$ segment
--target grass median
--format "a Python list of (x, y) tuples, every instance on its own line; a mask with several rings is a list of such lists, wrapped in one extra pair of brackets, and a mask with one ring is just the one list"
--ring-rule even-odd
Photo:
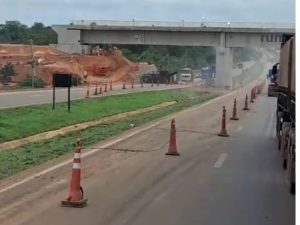
[(91, 145), (115, 135), (117, 135), (131, 128), (131, 124), (138, 126), (170, 114), (184, 109), (207, 101), (217, 96), (216, 94), (193, 92), (193, 98), (183, 98), (175, 105), (169, 106), (158, 110), (137, 115), (131, 117), (107, 124), (102, 124), (82, 130), (78, 135), (78, 132), (73, 132), (47, 140), (25, 145), (12, 150), (4, 151), (0, 152), (0, 179), (7, 177), (26, 169), (63, 155), (74, 150), (73, 149), (75, 140), (80, 136), (83, 142), (83, 146), (87, 146)]
[(166, 90), (162, 91), (154, 91), (134, 93), (122, 95), (108, 96), (83, 100), (72, 101), (71, 113), (67, 112), (66, 102), (57, 104), (56, 109), (52, 111), (52, 105), (48, 104), (35, 106), (22, 107), (11, 109), (0, 110), (0, 143), (8, 141), (22, 138), (44, 132), (58, 129), (62, 127), (84, 122), (98, 119), (120, 113), (132, 111), (165, 102), (184, 99), (195, 95), (195, 92), (184, 90)]

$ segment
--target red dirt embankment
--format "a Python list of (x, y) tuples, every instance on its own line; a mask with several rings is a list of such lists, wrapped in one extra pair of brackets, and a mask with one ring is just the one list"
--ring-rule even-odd
[[(97, 56), (93, 55), (88, 55), (70, 54), (50, 48), (49, 46), (33, 46), (33, 58), (38, 61), (37, 70), (37, 75), (44, 80), (44, 82), (49, 86), (52, 82), (52, 73), (70, 73), (75, 74), (81, 77), (85, 80), (92, 83), (113, 81), (114, 82), (131, 82), (135, 77), (141, 67), (139, 64), (132, 62), (123, 56), (121, 51), (117, 49), (113, 49), (108, 51), (102, 51), (102, 54)], [(16, 76), (12, 77), (12, 82), (17, 83), (25, 79), (25, 78), (33, 73), (31, 62), (32, 62), (32, 51), (30, 45), (22, 45), (0, 44), (0, 69), (8, 63), (12, 63), (15, 66)]]

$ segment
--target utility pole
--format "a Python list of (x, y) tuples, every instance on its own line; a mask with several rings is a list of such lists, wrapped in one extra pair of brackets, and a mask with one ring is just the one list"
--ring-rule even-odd
[(167, 64), (168, 68), (168, 71), (170, 71), (170, 53), (168, 51), (168, 57), (167, 55), (168, 59), (168, 66)]
[(34, 58), (33, 42), (33, 41), (31, 38), (30, 40), (31, 49), (32, 63), (33, 72), (32, 77), (32, 88), (34, 88), (34, 80), (36, 76), (36, 62)]

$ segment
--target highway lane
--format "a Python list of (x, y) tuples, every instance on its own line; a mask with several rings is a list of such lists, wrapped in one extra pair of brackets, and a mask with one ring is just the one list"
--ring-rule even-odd
[[(239, 91), (222, 98), (214, 100), (209, 104), (191, 109), (176, 116), (178, 150), (182, 155), (178, 157), (165, 156), (169, 134), (170, 118), (165, 119), (150, 129), (116, 143), (109, 147), (118, 151), (106, 149), (101, 150), (97, 153), (83, 159), (83, 177), (82, 184), (86, 195), (89, 199), (88, 206), (82, 209), (63, 208), (59, 206), (59, 201), (66, 197), (68, 191), (70, 171), (70, 166), (65, 166), (46, 175), (42, 175), (26, 185), (4, 193), (0, 194), (1, 203), (10, 202), (13, 206), (0, 207), (4, 224), (10, 225), (21, 225), (29, 224), (33, 225), (48, 224), (67, 225), (71, 224), (102, 225), (141, 225), (164, 224), (168, 225), (197, 224), (214, 225), (218, 224), (227, 225), (291, 225), (295, 223), (295, 197), (289, 194), (285, 174), (281, 167), (281, 157), (277, 150), (274, 129), (276, 100), (263, 95), (252, 104), (249, 112), (241, 111), (242, 103), (238, 104), (238, 111), (239, 121), (228, 121), (227, 129), (231, 137), (223, 138), (216, 135), (220, 128), (220, 112), (223, 104), (229, 107), (232, 103), (232, 98), (237, 96), (238, 102), (242, 102), (245, 92)], [(101, 144), (92, 147), (96, 150)]]
[[(0, 92), (0, 109), (17, 107), (22, 106), (42, 104), (48, 103), (52, 103), (53, 97), (53, 93), (52, 89), (46, 89), (44, 90), (38, 90), (18, 91)], [(144, 84), (144, 88), (141, 88), (139, 84), (135, 84), (132, 90), (131, 85), (127, 85), (125, 90), (122, 89), (122, 85), (113, 85), (113, 91), (104, 92), (104, 87), (102, 88), (103, 92), (103, 96), (111, 95), (124, 94), (135, 92), (147, 91), (154, 90), (164, 90), (169, 89), (184, 88), (188, 86), (184, 85), (169, 85), (161, 84), (158, 86), (155, 84), (152, 88), (150, 84)], [(87, 87), (72, 87), (71, 90), (71, 100), (84, 99), (86, 95), (87, 91)], [(56, 102), (67, 102), (67, 89), (61, 88), (56, 88)], [(94, 84), (90, 89), (90, 95), (92, 98), (95, 90)], [(109, 85), (108, 88), (109, 91)], [(100, 97), (100, 95), (97, 96)]]

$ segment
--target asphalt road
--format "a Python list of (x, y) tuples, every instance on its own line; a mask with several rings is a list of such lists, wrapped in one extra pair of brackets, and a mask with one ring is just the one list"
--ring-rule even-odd
[[(62, 208), (58, 203), (68, 195), (71, 162), (47, 173), (38, 175), (23, 185), (2, 191), (9, 185), (33, 173), (42, 171), (45, 167), (36, 168), (8, 180), (0, 182), (0, 224), (11, 225), (84, 225), (161, 225), (273, 225), (295, 225), (295, 197), (289, 193), (285, 174), (281, 167), (281, 156), (277, 150), (274, 129), (276, 99), (261, 95), (250, 107), (250, 111), (241, 111), (245, 91), (237, 91), (204, 105), (195, 107), (176, 115), (177, 143), (180, 157), (164, 156), (167, 149), (169, 135), (170, 117), (146, 127), (137, 128), (122, 135), (116, 141), (112, 139), (83, 151), (82, 168), (82, 184), (85, 194), (88, 198), (88, 206), (82, 209)], [(239, 121), (227, 121), (227, 130), (231, 137), (225, 138), (216, 135), (220, 129), (220, 121), (222, 105), (231, 107), (233, 97), (238, 98), (238, 111)], [(94, 152), (88, 156), (83, 155)]]
[[(0, 109), (17, 107), (22, 106), (42, 104), (48, 103), (52, 103), (53, 99), (53, 93), (52, 89), (46, 89), (44, 90), (36, 90), (18, 91), (0, 92)], [(144, 84), (144, 88), (141, 88), (139, 84), (135, 84), (133, 90), (128, 83), (125, 90), (122, 89), (122, 85), (113, 85), (113, 91), (109, 91), (109, 84), (108, 87), (108, 92), (104, 92), (104, 87), (102, 88), (103, 94), (97, 97), (110, 95), (125, 94), (135, 92), (147, 91), (154, 90), (161, 90), (170, 89), (183, 88), (187, 85), (170, 85), (160, 84), (158, 87), (155, 83), (153, 87), (151, 87), (151, 84)], [(86, 95), (87, 91), (87, 87), (72, 87), (70, 95), (71, 100), (84, 99)], [(56, 102), (67, 102), (68, 93), (66, 88), (56, 88)], [(96, 87), (94, 85), (90, 87), (90, 95), (92, 98)]]

